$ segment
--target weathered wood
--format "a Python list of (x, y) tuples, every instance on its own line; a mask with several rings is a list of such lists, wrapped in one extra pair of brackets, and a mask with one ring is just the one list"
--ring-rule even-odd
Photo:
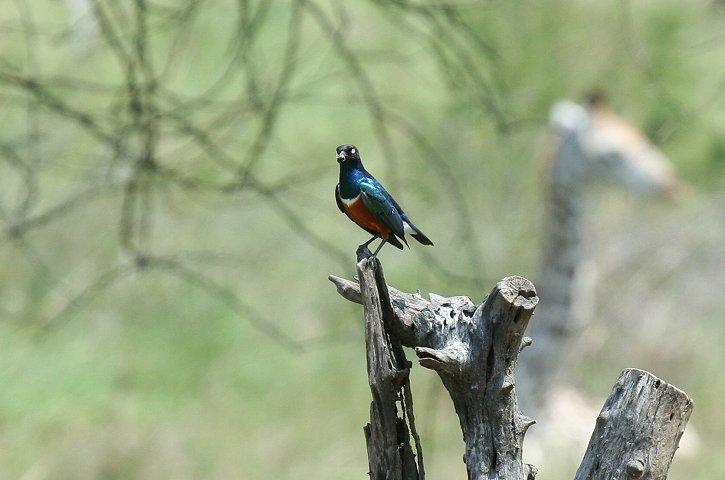
[[(370, 479), (375, 480), (425, 480), (420, 443), (415, 429), (408, 378), (411, 364), (407, 360), (399, 343), (387, 335), (385, 324), (390, 323), (393, 313), (381, 266), (376, 259), (363, 259), (357, 266), (360, 283), (358, 293), (364, 308), (368, 379), (373, 399), (370, 409), (370, 422), (364, 429), (368, 453)], [(412, 450), (409, 431), (414, 435), (419, 460), (417, 464)], [(398, 402), (401, 406), (401, 416), (398, 415)]]
[[(522, 444), (526, 429), (534, 422), (518, 412), (514, 384), (514, 368), (524, 339), (523, 334), (538, 300), (532, 284), (522, 277), (514, 276), (501, 280), (485, 300), (478, 307), (467, 297), (442, 297), (431, 293), (430, 301), (388, 287), (393, 309), (393, 317), (389, 325), (390, 332), (404, 345), (414, 348), (422, 366), (436, 370), (450, 394), (460, 421), (466, 446), (464, 460), (467, 466), (469, 479), (532, 479), (537, 471), (522, 461)], [(330, 280), (336, 284), (341, 295), (352, 301), (367, 303), (366, 297), (369, 293), (353, 282), (331, 276)], [(363, 284), (363, 272), (359, 270), (360, 279)]]
[[(526, 430), (533, 422), (518, 411), (514, 374), (519, 351), (531, 341), (523, 335), (538, 299), (532, 284), (522, 277), (507, 277), (500, 282), (478, 307), (467, 297), (446, 297), (430, 294), (430, 302), (417, 294), (408, 294), (385, 285), (381, 270), (377, 280), (377, 292), (368, 292), (369, 274), (362, 262), (357, 268), (364, 288), (352, 281), (329, 276), (341, 295), (351, 301), (364, 304), (366, 315), (376, 305), (367, 298), (376, 294), (385, 298), (382, 304), (393, 309), (382, 315), (389, 338), (396, 338), (403, 345), (414, 348), (422, 366), (436, 370), (452, 398), (461, 426), (466, 446), (464, 457), (469, 479), (514, 480), (533, 479), (537, 470), (522, 461), (522, 445)], [(588, 448), (575, 480), (664, 479), (694, 404), (685, 393), (646, 372), (631, 369), (623, 371), (599, 416)]]
[(693, 401), (682, 391), (647, 372), (635, 369), (627, 369), (621, 374), (597, 419), (595, 427), (583, 460), (576, 474), (575, 480), (631, 480), (636, 479), (665, 480), (669, 467), (694, 406)]

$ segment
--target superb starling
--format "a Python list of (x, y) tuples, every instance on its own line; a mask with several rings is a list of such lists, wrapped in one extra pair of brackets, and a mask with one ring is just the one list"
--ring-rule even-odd
[(336, 186), (335, 193), (336, 202), (340, 210), (359, 226), (374, 236), (362, 245), (357, 251), (367, 250), (367, 246), (378, 237), (383, 240), (371, 256), (375, 257), (386, 242), (403, 249), (401, 241), (408, 245), (404, 235), (407, 233), (424, 245), (433, 245), (432, 241), (414, 225), (396, 201), (385, 189), (363, 166), (358, 149), (352, 144), (343, 144), (336, 148), (337, 154), (336, 158), (340, 166), (339, 184)]

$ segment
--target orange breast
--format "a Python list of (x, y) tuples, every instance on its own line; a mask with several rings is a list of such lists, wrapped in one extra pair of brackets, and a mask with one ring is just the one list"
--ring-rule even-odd
[(360, 195), (352, 204), (343, 203), (345, 209), (348, 215), (359, 225), (365, 228), (378, 232), (383, 239), (387, 240), (390, 230), (385, 224), (376, 218), (374, 216), (365, 206)]

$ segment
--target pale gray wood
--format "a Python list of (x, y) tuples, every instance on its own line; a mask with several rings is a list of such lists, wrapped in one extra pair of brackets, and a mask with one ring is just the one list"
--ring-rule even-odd
[[(523, 334), (538, 300), (533, 285), (523, 277), (513, 276), (501, 280), (484, 301), (477, 306), (467, 297), (442, 297), (431, 293), (429, 302), (418, 295), (408, 294), (389, 287), (389, 291), (393, 310), (392, 321), (388, 326), (392, 335), (398, 338), (403, 345), (414, 348), (422, 366), (433, 369), (439, 374), (452, 399), (460, 421), (466, 447), (464, 459), (467, 466), (469, 479), (533, 479), (536, 470), (522, 461), (522, 444), (526, 429), (534, 422), (518, 412), (514, 384), (514, 369), (524, 338)], [(341, 295), (352, 301), (368, 304), (369, 291), (353, 282), (331, 276)], [(361, 261), (358, 272), (362, 284), (369, 282), (365, 278), (365, 263)]]
[[(388, 334), (403, 345), (414, 348), (422, 366), (436, 370), (452, 398), (462, 428), (465, 444), (464, 460), (467, 466), (469, 479), (484, 480), (533, 480), (537, 470), (522, 461), (523, 440), (527, 429), (534, 422), (518, 411), (514, 373), (519, 352), (531, 342), (524, 332), (538, 300), (533, 284), (521, 277), (508, 277), (500, 281), (484, 301), (476, 306), (467, 296), (445, 297), (430, 293), (430, 300), (386, 286), (380, 269), (375, 292), (361, 287), (358, 283), (333, 276), (329, 277), (344, 298), (364, 305), (367, 319), (368, 310), (376, 308), (373, 299), (388, 292), (390, 300), (381, 302), (393, 310), (382, 314)], [(684, 392), (644, 371), (629, 368), (623, 372), (599, 415), (585, 456), (577, 473), (576, 480), (665, 479), (672, 459), (693, 407), (693, 402)], [(357, 270), (363, 284), (371, 284), (369, 267), (362, 261)]]
[(635, 479), (662, 480), (666, 479), (671, 462), (694, 406), (693, 401), (682, 391), (647, 372), (635, 369), (627, 369), (621, 374), (597, 419), (595, 427), (583, 460), (576, 474), (575, 480), (631, 480)]
[[(385, 325), (391, 323), (393, 314), (381, 266), (376, 259), (364, 259), (356, 266), (360, 281), (358, 293), (364, 308), (368, 379), (373, 399), (370, 409), (370, 423), (364, 427), (369, 463), (369, 475), (372, 480), (424, 480), (422, 453), (412, 414), (412, 400), (408, 378), (411, 364), (406, 359), (402, 348), (397, 340), (387, 335)], [(410, 440), (411, 433), (416, 441), (417, 464)], [(399, 416), (398, 404), (402, 405)]]

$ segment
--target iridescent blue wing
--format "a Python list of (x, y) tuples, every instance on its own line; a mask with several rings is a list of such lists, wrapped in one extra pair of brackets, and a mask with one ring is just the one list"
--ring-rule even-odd
[(360, 189), (363, 197), (362, 199), (365, 206), (375, 217), (386, 225), (391, 231), (395, 235), (405, 242), (403, 220), (399, 211), (394, 201), (379, 183), (373, 179), (367, 179), (360, 183)]

